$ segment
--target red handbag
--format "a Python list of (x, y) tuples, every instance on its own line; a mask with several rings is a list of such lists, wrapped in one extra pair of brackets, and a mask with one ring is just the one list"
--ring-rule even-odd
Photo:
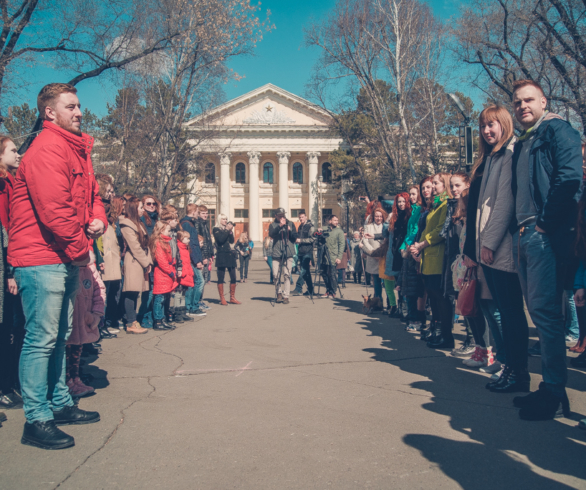
[(477, 313), (476, 291), (477, 285), (477, 267), (469, 267), (467, 270), (458, 295), (457, 307), (463, 317), (475, 317)]

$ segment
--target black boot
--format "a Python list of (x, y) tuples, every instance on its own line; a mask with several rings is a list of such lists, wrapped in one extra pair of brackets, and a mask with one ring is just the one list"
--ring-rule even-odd
[(524, 420), (535, 421), (550, 420), (556, 418), (569, 417), (571, 412), (568, 396), (565, 390), (561, 396), (553, 393), (546, 386), (543, 382), (539, 385), (539, 390), (523, 397), (514, 397), (513, 404), (518, 408), (522, 408), (519, 412), (519, 417)]
[(176, 326), (173, 322), (173, 319), (171, 315), (170, 314), (167, 318), (162, 320), (162, 323), (165, 329), (175, 330)]
[(435, 337), (433, 341), (431, 340), (427, 342), (427, 347), (435, 349), (453, 349), (454, 345), (454, 340), (453, 336), (445, 336), (440, 333), (439, 337)]
[(75, 405), (71, 405), (57, 411), (53, 410), (54, 421), (56, 425), (80, 425), (100, 422), (100, 416), (98, 412), (81, 410)]
[(65, 433), (58, 428), (53, 420), (43, 422), (36, 421), (32, 423), (26, 422), (24, 426), (23, 434), (20, 443), (44, 449), (62, 449), (74, 446), (74, 438)]
[(427, 341), (435, 340), (435, 338), (439, 336), (441, 333), (441, 331), (437, 326), (436, 322), (432, 321), (427, 329), (422, 330), (420, 340)]
[(527, 369), (512, 369), (505, 368), (503, 374), (496, 384), (490, 387), (489, 390), (494, 393), (503, 393), (526, 392), (530, 392), (530, 376)]
[(100, 339), (106, 339), (117, 338), (117, 335), (110, 332), (109, 331), (107, 327), (103, 327), (105, 328), (100, 329)]
[(162, 320), (157, 320), (155, 319), (153, 323), (153, 329), (156, 330), (171, 330), (172, 328), (171, 326), (166, 323)]
[(176, 324), (180, 324), (184, 323), (184, 321), (181, 315), (176, 311), (174, 311), (172, 315), (172, 322)]

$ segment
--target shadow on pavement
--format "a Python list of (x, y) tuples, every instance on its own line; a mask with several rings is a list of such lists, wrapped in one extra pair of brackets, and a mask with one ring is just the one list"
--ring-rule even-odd
[[(527, 422), (520, 420), (511, 400), (518, 394), (494, 394), (485, 389), (488, 378), (466, 368), (461, 359), (446, 357), (445, 353), (427, 348), (418, 335), (408, 334), (399, 320), (368, 318), (359, 323), (374, 336), (382, 337), (381, 348), (365, 349), (375, 360), (394, 365), (402, 370), (426, 378), (410, 384), (411, 389), (429, 392), (431, 400), (423, 404), (419, 417), (425, 417), (430, 412), (447, 417), (450, 428), (469, 438), (467, 442), (424, 433), (406, 434), (403, 439), (406, 444), (420, 451), (422, 455), (465, 489), (512, 488), (545, 489), (586, 488), (586, 475), (586, 447), (584, 433), (567, 421)], [(570, 369), (568, 386), (584, 391), (585, 373)], [(540, 358), (529, 361), (533, 372), (540, 372)], [(557, 480), (564, 476), (572, 482), (571, 487)], [(572, 419), (577, 420), (585, 416), (573, 412)]]

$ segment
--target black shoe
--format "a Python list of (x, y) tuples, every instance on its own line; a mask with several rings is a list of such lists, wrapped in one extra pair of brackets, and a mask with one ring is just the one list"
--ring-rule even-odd
[(14, 407), (19, 404), (20, 400), (12, 393), (2, 394), (4, 393), (0, 392), (0, 407), (3, 408), (9, 409)]
[(54, 450), (67, 448), (75, 445), (74, 438), (65, 433), (58, 428), (53, 420), (43, 422), (37, 421), (32, 423), (26, 422), (24, 426), (23, 434), (21, 440), (21, 444), (37, 447), (43, 449), (47, 449)]
[(172, 328), (166, 323), (162, 320), (154, 320), (153, 325), (153, 329), (156, 330), (171, 330)]
[(570, 364), (574, 367), (586, 367), (586, 351), (582, 352), (578, 357), (570, 359)]
[(427, 347), (435, 349), (453, 349), (454, 345), (454, 339), (452, 338), (444, 338), (441, 334), (440, 336), (436, 338), (432, 343), (432, 341), (428, 341), (427, 343)]
[(106, 328), (102, 328), (104, 329), (100, 329), (100, 339), (108, 339), (117, 338), (117, 335), (109, 332), (110, 331)]
[(296, 289), (291, 292), (291, 296), (301, 296), (304, 294)]
[[(541, 382), (538, 390), (525, 396), (520, 396), (513, 398), (513, 405), (517, 408), (528, 409), (537, 404), (540, 404), (542, 399), (551, 395), (544, 382)], [(569, 400), (566, 392), (564, 391), (563, 397), (561, 399), (561, 404), (556, 414), (555, 418), (559, 418), (563, 416), (568, 417), (570, 416), (570, 409)]]
[[(514, 369), (507, 370), (506, 368), (501, 377), (496, 384), (489, 388), (490, 391), (494, 393), (503, 393), (526, 392), (530, 392), (530, 376), (528, 370), (512, 370)], [(504, 374), (506, 370), (507, 375)]]
[(172, 315), (172, 321), (173, 323), (180, 324), (184, 323), (184, 321), (182, 317), (182, 315), (176, 313)]
[(58, 411), (53, 411), (54, 421), (56, 425), (79, 425), (93, 423), (100, 421), (100, 416), (98, 412), (81, 410), (77, 406), (73, 405), (64, 408)]
[(170, 316), (167, 320), (163, 319), (162, 322), (163, 327), (168, 330), (172, 330), (176, 329), (176, 325), (173, 322), (172, 318)]
[(537, 421), (551, 420), (555, 418), (570, 417), (570, 409), (569, 400), (565, 391), (562, 396), (557, 396), (544, 386), (541, 382), (539, 390), (525, 397), (516, 397), (514, 400), (515, 406), (524, 405), (519, 412), (519, 416), (522, 420)]
[(432, 325), (425, 335), (425, 337), (422, 332), (422, 335), (421, 340), (424, 340), (428, 342), (435, 342), (440, 336), (441, 338), (441, 329), (436, 326), (437, 324), (433, 325)]

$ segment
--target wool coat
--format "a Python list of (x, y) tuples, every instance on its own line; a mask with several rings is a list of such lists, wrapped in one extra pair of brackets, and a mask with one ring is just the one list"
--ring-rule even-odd
[[(363, 247), (362, 249), (366, 254), (366, 259), (365, 268), (367, 273), (378, 275), (380, 258), (371, 256), (372, 253), (380, 247), (381, 243), (378, 240), (362, 238)], [(374, 223), (370, 223), (365, 226), (364, 232), (365, 234), (378, 235), (383, 233), (384, 228), (384, 224), (382, 223), (378, 225)]]
[(94, 315), (103, 316), (105, 310), (106, 288), (94, 263), (79, 268), (79, 287), (74, 306), (72, 325), (72, 330), (69, 338), (66, 344), (73, 345), (79, 345), (96, 342), (100, 339), (100, 334), (98, 325), (95, 321)]
[(216, 268), (235, 268), (237, 265), (235, 252), (230, 245), (234, 243), (234, 236), (233, 231), (228, 231), (225, 229), (218, 227), (214, 227), (213, 232), (216, 248)]
[(139, 242), (138, 230), (136, 224), (128, 218), (120, 218), (119, 221), (121, 232), (125, 241), (127, 249), (124, 258), (124, 277), (123, 292), (140, 292), (149, 291), (149, 281), (146, 272), (147, 268), (153, 263), (149, 249), (143, 249)]
[(442, 274), (445, 248), (445, 239), (439, 236), (445, 222), (447, 210), (447, 199), (433, 209), (428, 213), (426, 220), (426, 226), (421, 236), (421, 240), (426, 240), (430, 245), (423, 250), (421, 262), (421, 272), (425, 275), (438, 275)]
[(104, 269), (102, 273), (102, 281), (113, 281), (121, 279), (121, 269), (120, 260), (121, 256), (120, 249), (116, 232), (115, 225), (110, 225), (102, 237)]

